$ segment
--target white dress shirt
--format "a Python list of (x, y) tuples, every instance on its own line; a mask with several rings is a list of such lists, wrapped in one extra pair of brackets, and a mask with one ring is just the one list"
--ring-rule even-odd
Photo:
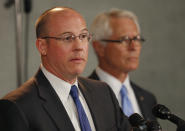
[[(66, 111), (67, 112), (70, 119), (75, 129), (75, 131), (81, 131), (80, 124), (78, 117), (78, 114), (75, 103), (74, 103), (73, 99), (70, 94), (71, 86), (73, 86), (69, 83), (57, 77), (51, 73), (46, 70), (42, 64), (41, 65), (41, 69), (44, 74), (52, 86), (59, 97), (62, 103), (63, 104)], [(78, 89), (79, 94), (79, 98), (82, 105), (84, 109), (90, 124), (92, 131), (95, 131), (95, 128), (90, 111), (84, 98), (81, 92), (78, 87), (78, 84), (77, 79), (76, 82), (72, 85), (76, 85)]]
[(100, 79), (102, 81), (106, 82), (112, 89), (116, 96), (119, 103), (120, 107), (122, 107), (121, 101), (121, 97), (120, 92), (122, 85), (124, 84), (127, 90), (128, 94), (128, 98), (130, 99), (133, 109), (134, 113), (137, 113), (141, 115), (142, 116), (140, 109), (138, 105), (136, 97), (130, 83), (129, 77), (128, 75), (123, 83), (122, 83), (115, 77), (101, 69), (102, 68), (98, 67), (96, 69), (96, 73)]

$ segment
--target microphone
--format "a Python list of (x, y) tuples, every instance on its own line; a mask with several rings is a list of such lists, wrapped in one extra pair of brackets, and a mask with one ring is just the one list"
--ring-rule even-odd
[(136, 129), (136, 128), (141, 131), (162, 131), (162, 129), (158, 122), (156, 121), (147, 121), (143, 119), (145, 118), (142, 118), (139, 114), (135, 113), (133, 114), (129, 117), (129, 121), (132, 126), (135, 127), (132, 129)]
[(140, 131), (147, 131), (147, 128), (146, 123), (147, 123), (139, 114), (135, 113), (133, 114), (129, 117), (129, 121), (132, 126), (138, 128), (139, 128)]
[(178, 126), (177, 129), (177, 131), (185, 131), (185, 125), (181, 125), (183, 126)]
[(130, 131), (142, 131), (140, 129), (136, 127), (132, 127), (132, 130)]
[(159, 104), (158, 104), (154, 106), (152, 110), (153, 115), (161, 119), (165, 119), (164, 120), (166, 119), (177, 125), (179, 127), (183, 125), (185, 125), (185, 121), (180, 118), (177, 116), (171, 113), (169, 109), (163, 105)]
[(148, 131), (162, 131), (162, 129), (158, 122), (156, 121), (148, 121), (147, 123)]

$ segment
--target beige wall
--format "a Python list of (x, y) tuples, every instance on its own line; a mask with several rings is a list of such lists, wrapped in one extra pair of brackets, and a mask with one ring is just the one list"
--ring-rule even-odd
[[(184, 9), (185, 1), (183, 0), (33, 0), (33, 8), (30, 15), (29, 36), (29, 59), (28, 57), (29, 65), (29, 77), (33, 76), (39, 66), (40, 62), (39, 55), (35, 47), (35, 36), (34, 23), (37, 17), (46, 9), (59, 5), (72, 7), (82, 13), (87, 21), (88, 25), (90, 24), (93, 18), (98, 12), (114, 8), (128, 9), (134, 11), (139, 18), (143, 35), (147, 39), (146, 43), (143, 47), (141, 56), (141, 60), (139, 69), (131, 74), (131, 79), (137, 83), (155, 94), (159, 103), (163, 104), (170, 108), (172, 112), (185, 119), (185, 98), (184, 94), (185, 90), (185, 7)], [(5, 9), (3, 5), (5, 0), (0, 2), (0, 52), (0, 97), (4, 96), (8, 92), (16, 88), (15, 41), (15, 29), (14, 8)], [(88, 76), (97, 64), (96, 58), (90, 45), (89, 54), (89, 60), (83, 76)], [(160, 121), (164, 131), (174, 131), (175, 127), (172, 123), (165, 121)]]

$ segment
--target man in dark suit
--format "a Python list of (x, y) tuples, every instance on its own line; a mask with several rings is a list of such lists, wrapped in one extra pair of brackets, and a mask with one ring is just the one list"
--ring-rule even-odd
[[(89, 78), (103, 81), (107, 83), (111, 87), (115, 94), (119, 102), (120, 106), (123, 110), (126, 115), (129, 116), (133, 113), (138, 113), (143, 116), (147, 120), (157, 120), (152, 114), (152, 108), (156, 103), (156, 99), (153, 94), (143, 89), (137, 85), (133, 82), (131, 82), (129, 76), (129, 72), (137, 69), (139, 63), (139, 59), (142, 43), (145, 40), (141, 37), (139, 24), (137, 18), (134, 13), (130, 12), (131, 11), (116, 9), (114, 9), (109, 12), (104, 12), (97, 15), (93, 22), (91, 26), (91, 32), (93, 35), (92, 45), (97, 56), (98, 60), (98, 66), (89, 77)], [(123, 95), (126, 89), (126, 95)]]
[(39, 18), (36, 23), (36, 32), (37, 36), (36, 45), (41, 57), (42, 63), (36, 75), (14, 91), (5, 96), (0, 102), (0, 130), (3, 131), (76, 131), (82, 130), (83, 131), (130, 131), (131, 128), (127, 118), (122, 112), (114, 94), (108, 85), (104, 83), (80, 77), (78, 77), (83, 71), (87, 61), (88, 51), (88, 43), (91, 37), (86, 27), (85, 21), (81, 15), (73, 9), (65, 7), (55, 7), (44, 12)]

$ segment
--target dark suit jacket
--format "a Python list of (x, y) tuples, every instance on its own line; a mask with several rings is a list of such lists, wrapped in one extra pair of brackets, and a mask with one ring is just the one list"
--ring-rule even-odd
[[(73, 131), (75, 130), (65, 109), (62, 103), (54, 90), (47, 79), (44, 75), (40, 69), (35, 77), (34, 77), (21, 86), (21, 87), (10, 93), (1, 100), (0, 101), (0, 109), (1, 107), (0, 113), (4, 127), (0, 126), (0, 128), (7, 128), (5, 129), (0, 129), (2, 131), (28, 131), (26, 130), (35, 131)], [(120, 130), (125, 131), (130, 131), (130, 125), (127, 118), (123, 114), (119, 107), (117, 100), (114, 94), (108, 85), (102, 82), (97, 81), (79, 77), (78, 80), (79, 87), (81, 91), (85, 98), (91, 113), (94, 124), (97, 131), (116, 131)]]
[[(157, 102), (155, 96), (151, 93), (141, 88), (132, 82), (131, 81), (131, 85), (134, 91), (137, 101), (139, 105), (139, 107), (143, 116), (145, 119), (146, 120), (155, 120), (156, 122), (156, 118), (153, 116), (152, 111), (153, 106), (157, 104)], [(89, 78), (97, 80), (100, 80), (98, 76), (94, 70), (93, 72), (89, 77)]]

